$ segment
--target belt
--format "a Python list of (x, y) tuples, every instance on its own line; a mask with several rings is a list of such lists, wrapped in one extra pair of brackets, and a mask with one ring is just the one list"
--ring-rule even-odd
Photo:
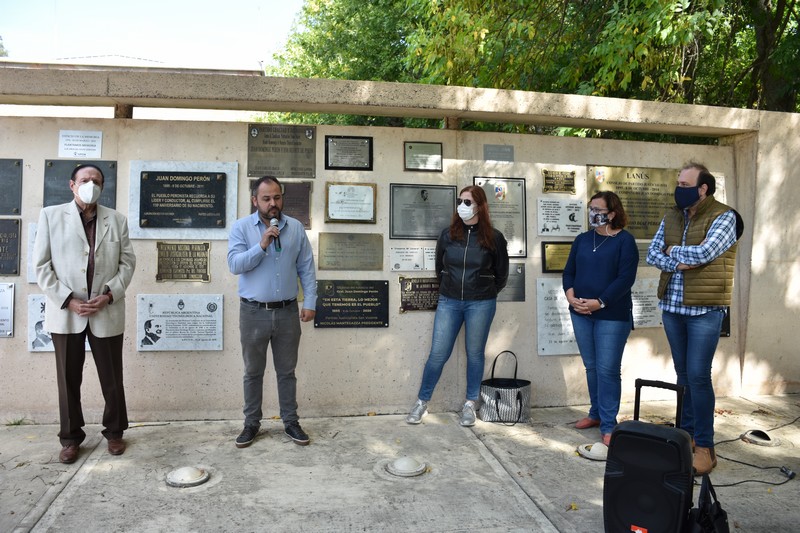
[(256, 306), (260, 308), (265, 308), (270, 310), (283, 308), (288, 306), (297, 300), (294, 298), (282, 301), (270, 302), (261, 302), (244, 298), (240, 298), (241, 302), (244, 303)]

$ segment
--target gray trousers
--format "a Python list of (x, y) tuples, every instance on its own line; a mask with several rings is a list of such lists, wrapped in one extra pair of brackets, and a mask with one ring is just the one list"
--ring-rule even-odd
[(296, 301), (284, 308), (271, 310), (246, 302), (240, 302), (240, 336), (244, 366), (243, 386), (245, 426), (259, 427), (262, 416), (263, 380), (266, 366), (267, 348), (271, 344), (275, 371), (277, 380), (277, 388), (281, 417), (284, 424), (298, 420), (297, 410), (295, 370), (298, 358), (298, 350), (301, 333), (298, 304)]

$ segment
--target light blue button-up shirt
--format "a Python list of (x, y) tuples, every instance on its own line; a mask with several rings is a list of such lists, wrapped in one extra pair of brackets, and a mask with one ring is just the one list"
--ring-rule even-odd
[(279, 223), (281, 251), (276, 251), (274, 240), (265, 252), (260, 245), (261, 237), (267, 228), (260, 218), (257, 211), (235, 222), (230, 233), (227, 260), (231, 273), (239, 275), (238, 292), (240, 297), (261, 302), (274, 302), (296, 298), (298, 294), (298, 277), (302, 286), (304, 298), (302, 308), (315, 310), (317, 299), (315, 265), (311, 246), (302, 223), (282, 213)]

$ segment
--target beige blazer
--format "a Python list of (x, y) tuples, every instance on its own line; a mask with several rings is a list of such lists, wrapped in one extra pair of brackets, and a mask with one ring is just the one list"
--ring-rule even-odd
[[(87, 294), (86, 271), (88, 266), (89, 248), (77, 205), (73, 202), (44, 208), (40, 214), (33, 252), (33, 261), (38, 284), (47, 297), (45, 313), (45, 328), (51, 333), (80, 333), (89, 325), (94, 336), (107, 337), (124, 333), (125, 317), (125, 292), (131, 281), (134, 272), (136, 259), (128, 233), (127, 218), (114, 210), (98, 204), (95, 246), (95, 266), (92, 284), (92, 294)], [(103, 293), (106, 286), (110, 289), (114, 302), (91, 317), (82, 317), (62, 307), (69, 295), (86, 300)]]

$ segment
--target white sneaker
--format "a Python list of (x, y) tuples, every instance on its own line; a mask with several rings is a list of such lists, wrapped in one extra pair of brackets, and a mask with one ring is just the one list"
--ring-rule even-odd
[(464, 405), (461, 414), (460, 425), (467, 427), (474, 426), (476, 422), (475, 406), (475, 402), (471, 400), (467, 400)]
[(415, 403), (405, 421), (409, 424), (419, 424), (421, 420), (427, 413), (427, 402), (418, 399)]

